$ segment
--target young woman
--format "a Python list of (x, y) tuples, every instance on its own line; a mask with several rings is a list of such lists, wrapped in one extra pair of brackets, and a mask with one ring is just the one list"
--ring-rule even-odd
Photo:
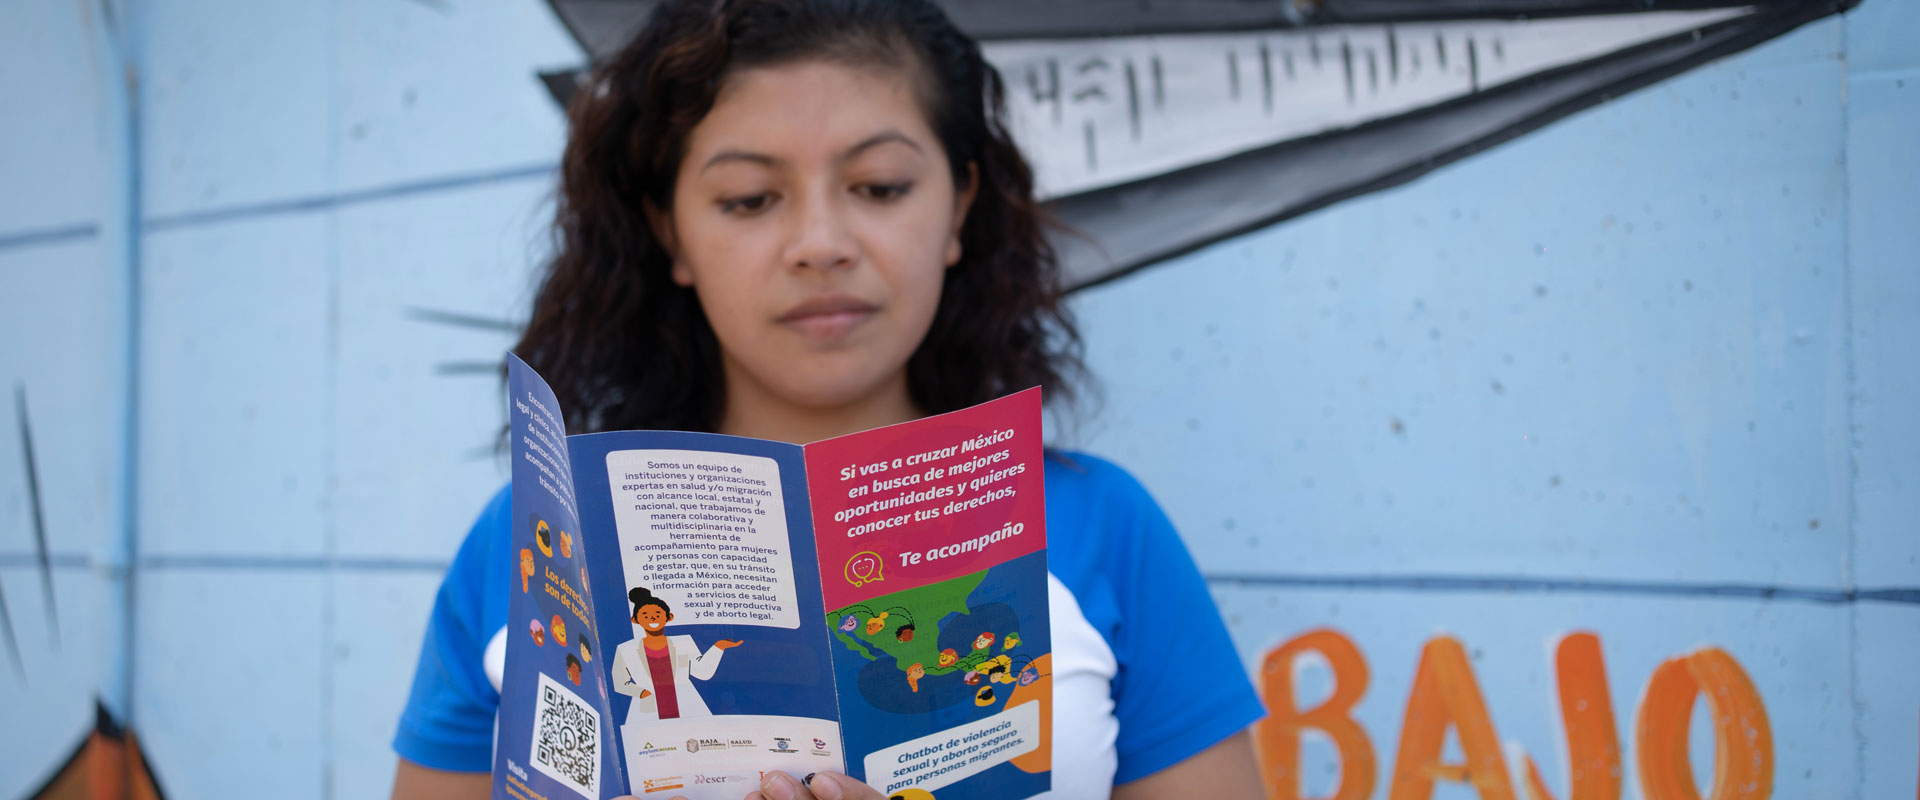
[[(1031, 173), (1006, 131), (1002, 81), (971, 42), (928, 0), (667, 0), (631, 44), (580, 88), (573, 103), (556, 223), (558, 243), (517, 353), (550, 380), (574, 432), (634, 428), (690, 429), (803, 443), (952, 410), (1037, 384), (1059, 400), (1077, 366), (1075, 333), (1060, 303), (1057, 270), (1032, 193)], [(1052, 797), (1257, 797), (1261, 786), (1246, 728), (1262, 711), (1202, 581), (1164, 514), (1132, 478), (1111, 464), (1083, 454), (1052, 453), (1045, 472), (1054, 668)], [(487, 795), (512, 559), (505, 491), (480, 514), (436, 601), (410, 700), (394, 743), (402, 762), (393, 794), (409, 798), (481, 798)], [(770, 798), (878, 798), (878, 793), (841, 776), (821, 775), (807, 788), (775, 771), (762, 791)]]

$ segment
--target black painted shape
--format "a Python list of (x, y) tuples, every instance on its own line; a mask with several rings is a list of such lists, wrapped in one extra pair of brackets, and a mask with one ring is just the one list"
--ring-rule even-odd
[[(1806, 5), (1805, 0), (1484, 0), (1324, 0), (1311, 4), (1274, 0), (1178, 0), (1174, 2), (1145, 2), (1126, 0), (937, 0), (957, 25), (979, 40), (1088, 38), (1289, 28), (1323, 24), (1365, 23), (1467, 19), (1527, 19), (1565, 16), (1757, 6), (1775, 9)], [(641, 27), (659, 0), (549, 0), (549, 5), (593, 61), (611, 55)]]
[(0, 586), (0, 634), (4, 634), (5, 643), (9, 657), (16, 675), (21, 680), (25, 680), (24, 667), (6, 599), (3, 586)]
[(1047, 205), (1070, 233), (1052, 235), (1070, 291), (1101, 284), (1142, 268), (1362, 194), (1405, 183), (1429, 171), (1517, 137), (1593, 105), (1775, 37), (1808, 22), (1852, 7), (1851, 3), (1796, 4), (1783, 10), (1761, 11), (1543, 73), (1400, 116), (1278, 144), (1145, 179), (1054, 200)]
[(404, 316), (411, 320), (457, 327), (502, 332), (518, 335), (523, 329), (523, 325), (512, 321), (480, 316), (472, 314), (419, 307), (409, 307), (404, 310)]
[(1803, 0), (1761, 0), (1757, 2), (1739, 2), (1735, 0), (1323, 0), (1309, 21), (1315, 24), (1337, 24), (1474, 19), (1504, 19), (1515, 20), (1657, 11), (1697, 10), (1754, 6), (1775, 8), (1811, 5)]
[(17, 383), (15, 392), (17, 419), (21, 441), (38, 569), (42, 581), (47, 617), (56, 649), (60, 648), (61, 638), (55, 596), (52, 568), (45, 524), (43, 502), (33, 445), (32, 433), (24, 384)]

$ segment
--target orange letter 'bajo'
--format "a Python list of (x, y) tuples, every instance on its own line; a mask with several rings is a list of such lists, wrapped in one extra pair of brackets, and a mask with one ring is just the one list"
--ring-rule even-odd
[[(1462, 645), (1453, 637), (1441, 636), (1430, 640), (1424, 648), (1408, 702), (1388, 800), (1430, 800), (1437, 779), (1467, 782), (1474, 786), (1483, 800), (1515, 800), (1515, 795), (1493, 725)], [(1441, 763), (1447, 727), (1454, 727), (1467, 762), (1463, 765)]]
[[(1621, 762), (1616, 723), (1599, 639), (1594, 633), (1578, 632), (1563, 638), (1555, 649), (1560, 704), (1570, 767), (1569, 800), (1619, 800), (1621, 793)], [(1525, 758), (1526, 790), (1529, 800), (1554, 800), (1531, 756)]]
[[(1263, 663), (1262, 692), (1270, 713), (1255, 726), (1259, 753), (1268, 797), (1274, 800), (1302, 800), (1300, 769), (1300, 731), (1315, 728), (1331, 737), (1340, 754), (1341, 780), (1334, 794), (1324, 800), (1365, 800), (1371, 795), (1376, 779), (1374, 750), (1365, 731), (1351, 716), (1352, 708), (1364, 694), (1369, 681), (1368, 666), (1356, 645), (1349, 638), (1331, 629), (1317, 629), (1295, 638), (1268, 653)], [(1295, 707), (1293, 668), (1296, 658), (1306, 651), (1316, 652), (1326, 659), (1334, 675), (1334, 692), (1325, 702), (1303, 712)]]
[(1694, 702), (1704, 689), (1715, 732), (1714, 780), (1710, 795), (1713, 800), (1761, 800), (1771, 795), (1773, 772), (1773, 747), (1768, 719), (1761, 699), (1747, 674), (1731, 656), (1718, 648), (1709, 648), (1663, 662), (1651, 675), (1638, 717), (1636, 745), (1642, 791), (1648, 800), (1700, 800), (1690, 767), (1688, 737)]

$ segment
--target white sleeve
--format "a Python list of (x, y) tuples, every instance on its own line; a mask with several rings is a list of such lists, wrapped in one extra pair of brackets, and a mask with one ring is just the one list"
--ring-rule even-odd
[(708, 680), (713, 676), (725, 651), (716, 646), (711, 646), (701, 655), (689, 660), (689, 675), (693, 678), (701, 680)]

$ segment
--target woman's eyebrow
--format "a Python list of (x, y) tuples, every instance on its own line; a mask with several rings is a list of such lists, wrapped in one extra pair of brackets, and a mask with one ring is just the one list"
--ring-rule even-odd
[[(895, 142), (905, 145), (918, 153), (924, 153), (923, 148), (908, 136), (895, 130), (888, 130), (871, 136), (847, 149), (840, 157), (840, 161), (851, 161), (866, 151), (886, 143)], [(701, 172), (719, 164), (734, 161), (750, 163), (771, 168), (784, 164), (783, 160), (767, 154), (734, 149), (727, 149), (715, 154), (702, 165)]]
[(702, 172), (718, 164), (730, 161), (740, 161), (768, 167), (774, 167), (781, 163), (779, 159), (765, 154), (730, 149), (721, 151), (710, 158), (701, 168)]
[(857, 157), (865, 151), (889, 142), (898, 142), (920, 153), (925, 153), (920, 145), (904, 134), (894, 130), (887, 130), (871, 136), (849, 148), (841, 157), (841, 161), (849, 161)]

